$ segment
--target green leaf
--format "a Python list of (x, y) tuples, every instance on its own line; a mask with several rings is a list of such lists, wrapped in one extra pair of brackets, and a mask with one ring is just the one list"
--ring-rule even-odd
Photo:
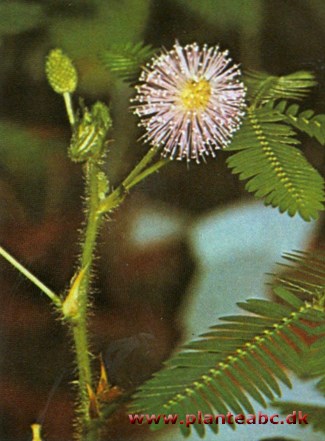
[(254, 193), (256, 197), (263, 198), (266, 205), (271, 205), (279, 208), (280, 212), (286, 212), (292, 217), (298, 212), (302, 218), (307, 221), (318, 217), (318, 211), (323, 210), (324, 192), (324, 184), (323, 179), (295, 146), (298, 142), (292, 129), (282, 121), (286, 118), (277, 111), (264, 108), (256, 109), (249, 108), (243, 126), (235, 135), (232, 144), (226, 149), (232, 151), (239, 151), (226, 160), (233, 173), (238, 174), (241, 180), (249, 179), (245, 187), (248, 191)]
[(294, 308), (298, 309), (304, 305), (304, 302), (299, 298), (285, 289), (281, 286), (276, 286), (275, 288), (274, 286), (274, 291), (277, 296), (283, 300), (288, 304), (292, 305)]
[(238, 358), (236, 365), (238, 365), (238, 368), (234, 366), (229, 369), (230, 374), (234, 377), (238, 384), (241, 384), (248, 393), (254, 399), (266, 409), (266, 403), (262, 395), (259, 391), (255, 384), (251, 381), (250, 376), (251, 378), (249, 367)]
[(263, 72), (248, 71), (250, 72), (246, 72), (244, 81), (247, 86), (248, 92), (248, 100), (254, 107), (258, 107), (266, 103), (271, 100), (286, 99), (291, 99), (298, 100), (304, 98), (309, 92), (311, 87), (315, 86), (317, 84), (312, 73), (311, 72), (303, 71), (296, 72), (285, 76), (273, 76)]
[[(278, 379), (291, 386), (284, 368), (295, 369), (300, 355), (306, 348), (308, 343), (299, 343), (300, 336), (297, 324), (306, 321), (305, 317), (313, 310), (318, 309), (321, 299), (315, 299), (313, 306), (298, 298), (298, 295), (283, 288), (276, 289), (284, 304), (253, 299), (239, 305), (255, 316), (232, 316), (223, 318), (224, 323), (211, 327), (208, 335), (186, 345), (181, 351), (166, 362), (163, 370), (157, 373), (138, 390), (130, 407), (131, 412), (159, 413), (163, 408), (165, 413), (176, 413), (181, 409), (182, 413), (195, 413), (199, 407), (209, 413), (226, 413), (231, 410), (235, 413), (253, 412), (251, 400), (257, 400), (262, 406), (266, 405), (265, 398), (274, 400), (274, 394), (281, 395)], [(204, 436), (204, 425), (197, 430), (200, 436)], [(184, 435), (188, 435), (190, 428), (183, 431)], [(324, 316), (321, 327), (325, 322)], [(155, 425), (154, 430), (160, 428)]]
[[(278, 281), (287, 289), (293, 292), (294, 295), (301, 294), (308, 299), (313, 298), (322, 298), (325, 284), (325, 254), (321, 252), (308, 253), (297, 251), (291, 253), (287, 253), (282, 256), (291, 263), (288, 265), (281, 264), (281, 266), (291, 269), (294, 268), (295, 272), (294, 276), (290, 275), (282, 276), (275, 276)], [(275, 292), (285, 299), (285, 296), (280, 292), (285, 292), (283, 287), (279, 290), (276, 286)], [(289, 297), (285, 300), (289, 302)]]
[(104, 66), (117, 77), (125, 81), (132, 81), (136, 79), (140, 71), (140, 67), (146, 63), (151, 58), (155, 51), (151, 45), (145, 45), (141, 42), (135, 44), (129, 43), (112, 45), (112, 46), (101, 54), (100, 58)]
[(321, 145), (325, 145), (325, 114), (315, 115), (315, 111), (311, 110), (300, 111), (299, 105), (295, 104), (288, 105), (287, 101), (282, 101), (274, 106), (274, 103), (269, 103), (273, 108), (283, 114), (285, 118), (284, 121), (299, 130), (303, 132), (312, 137), (316, 138)]
[(285, 316), (291, 312), (291, 309), (283, 305), (277, 304), (273, 304), (271, 309), (268, 300), (258, 299), (250, 299), (245, 302), (238, 302), (238, 306), (245, 310), (261, 316), (266, 316), (269, 318), (278, 319)]
[[(288, 303), (296, 305), (297, 309), (302, 307), (302, 303), (310, 305), (310, 313), (306, 314), (306, 318), (314, 324), (312, 325), (305, 323), (297, 323), (298, 327), (308, 336), (313, 338), (314, 342), (309, 345), (300, 337), (297, 341), (297, 335), (287, 335), (294, 345), (302, 351), (301, 361), (295, 370), (300, 375), (311, 378), (320, 377), (317, 387), (325, 396), (325, 323), (325, 252), (305, 253), (297, 251), (283, 256), (292, 264), (286, 267), (294, 270), (294, 276), (288, 275), (280, 277), (276, 275), (276, 280), (282, 284), (282, 287), (275, 287), (275, 293)], [(316, 301), (318, 306), (313, 308), (312, 306)]]
[(256, 353), (267, 367), (269, 369), (273, 372), (273, 375), (279, 379), (284, 384), (289, 388), (293, 387), (292, 386), (290, 381), (284, 370), (282, 370), (274, 359), (266, 354), (261, 348), (256, 348)]

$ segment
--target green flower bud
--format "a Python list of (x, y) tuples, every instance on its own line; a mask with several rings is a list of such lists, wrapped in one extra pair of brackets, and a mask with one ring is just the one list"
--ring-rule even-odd
[(63, 53), (61, 49), (53, 49), (49, 54), (47, 58), (46, 65), (46, 72), (48, 80), (50, 84), (54, 91), (60, 94), (69, 93), (74, 92), (77, 86), (78, 77), (77, 76), (77, 72), (71, 60), (68, 56)]
[(99, 157), (104, 155), (105, 141), (107, 133), (112, 124), (109, 110), (106, 105), (100, 102), (94, 104), (90, 112), (86, 107), (81, 120), (74, 131), (69, 149), (69, 153), (72, 160), (76, 162), (82, 162), (92, 158)]

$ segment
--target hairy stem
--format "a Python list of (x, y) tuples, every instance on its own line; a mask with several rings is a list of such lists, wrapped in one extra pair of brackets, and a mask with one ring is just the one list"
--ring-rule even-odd
[(90, 418), (90, 399), (88, 389), (89, 387), (93, 390), (91, 366), (91, 356), (89, 348), (87, 329), (87, 321), (89, 306), (89, 289), (92, 266), (97, 234), (104, 214), (111, 211), (122, 203), (128, 191), (147, 176), (155, 172), (164, 165), (170, 161), (163, 159), (148, 167), (157, 150), (151, 148), (147, 154), (120, 185), (110, 194), (104, 199), (100, 199), (98, 185), (99, 168), (95, 161), (91, 159), (86, 163), (86, 186), (87, 204), (86, 209), (87, 217), (87, 221), (82, 249), (82, 254), (78, 272), (75, 276), (81, 276), (80, 289), (78, 292), (78, 314), (71, 319), (78, 370), (79, 402), (79, 427), (82, 441), (98, 441), (99, 437), (99, 432), (101, 424), (97, 424)]
[(91, 359), (87, 329), (87, 321), (89, 305), (89, 291), (91, 271), (97, 235), (101, 220), (101, 216), (98, 212), (98, 205), (99, 201), (98, 196), (97, 166), (90, 159), (86, 164), (86, 183), (87, 205), (86, 209), (87, 217), (87, 221), (81, 255), (80, 266), (84, 273), (78, 297), (79, 308), (77, 317), (73, 318), (73, 333), (78, 369), (79, 403), (79, 414), (81, 422), (81, 432), (84, 440), (89, 441), (96, 440), (96, 437), (88, 433), (88, 428), (90, 424), (89, 405), (89, 397), (87, 387), (92, 387)]

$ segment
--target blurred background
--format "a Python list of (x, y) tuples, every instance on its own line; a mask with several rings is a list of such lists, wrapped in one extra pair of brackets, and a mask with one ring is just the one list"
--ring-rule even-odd
[[(111, 75), (100, 62), (100, 54), (112, 44), (142, 41), (153, 46), (171, 48), (176, 38), (183, 44), (195, 41), (229, 49), (232, 58), (246, 69), (264, 70), (272, 74), (284, 74), (303, 69), (314, 71), (318, 84), (304, 105), (324, 114), (325, 74), (324, 49), (325, 26), (325, 3), (321, 0), (125, 0), (64, 0), (22, 1), (0, 0), (0, 244), (7, 249), (56, 293), (64, 292), (72, 275), (79, 250), (79, 230), (83, 217), (83, 180), (80, 166), (70, 162), (65, 154), (71, 135), (62, 98), (51, 90), (44, 75), (44, 61), (49, 49), (60, 47), (75, 61), (80, 78), (77, 94), (90, 104), (99, 99), (109, 103), (114, 122), (106, 168), (112, 187), (118, 184), (148, 148), (137, 141), (140, 135), (136, 119), (128, 109), (133, 87)], [(140, 184), (102, 230), (99, 240), (93, 294), (94, 312), (90, 324), (93, 337), (93, 353), (103, 355), (111, 382), (125, 389), (131, 388), (150, 376), (183, 340), (209, 324), (196, 305), (186, 309), (184, 305), (202, 289), (199, 269), (207, 252), (214, 259), (236, 255), (236, 248), (218, 245), (209, 249), (209, 240), (201, 246), (195, 241), (205, 237), (206, 224), (219, 225), (219, 212), (229, 209), (235, 219), (239, 208), (250, 207), (251, 200), (236, 176), (231, 175), (225, 163), (229, 153), (220, 152), (217, 157), (200, 165), (175, 162)], [(47, 441), (71, 440), (73, 413), (73, 391), (69, 383), (75, 378), (69, 333), (56, 318), (46, 298), (2, 259), (0, 263), (0, 353), (0, 441), (30, 441), (29, 425), (37, 421), (43, 423)], [(262, 227), (265, 213), (262, 208), (253, 208), (255, 215), (243, 215), (242, 222), (216, 232), (213, 237), (224, 240), (235, 234), (239, 248), (264, 250), (266, 226), (259, 234), (241, 232), (250, 238), (242, 245), (240, 225), (252, 225), (260, 219)], [(315, 224), (289, 223), (286, 217), (278, 221), (283, 237), (296, 232), (288, 246), (320, 247), (323, 242), (322, 221)], [(128, 427), (122, 412), (114, 417), (105, 439), (120, 440), (143, 439), (147, 431), (143, 428)], [(324, 150), (310, 139), (302, 137), (302, 149), (312, 164), (324, 174)], [(231, 313), (237, 297), (225, 297), (219, 311)], [(244, 269), (239, 277), (247, 278), (247, 290), (258, 268)], [(283, 250), (280, 246), (275, 254), (270, 252), (268, 263)], [(191, 323), (202, 321), (192, 332)]]

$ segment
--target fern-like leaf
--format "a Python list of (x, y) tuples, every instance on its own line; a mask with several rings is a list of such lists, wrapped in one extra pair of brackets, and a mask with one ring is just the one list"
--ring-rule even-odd
[(276, 276), (277, 280), (288, 289), (296, 293), (317, 298), (320, 298), (323, 294), (325, 287), (325, 254), (323, 251), (319, 252), (310, 253), (299, 251), (284, 254), (283, 257), (290, 263), (288, 264), (281, 263), (280, 265), (285, 268), (294, 269), (294, 276), (290, 275), (282, 276)]
[(266, 103), (271, 100), (286, 99), (291, 99), (298, 100), (303, 98), (307, 95), (311, 88), (317, 84), (312, 73), (307, 71), (300, 71), (284, 76), (274, 76), (261, 72), (250, 71), (246, 73), (244, 80), (248, 90), (248, 100), (253, 106), (258, 107)]
[[(305, 302), (288, 290), (282, 288), (275, 293), (283, 300), (283, 304), (257, 299), (251, 299), (238, 305), (243, 309), (255, 315), (242, 315), (220, 318), (224, 322), (213, 327), (197, 341), (187, 344), (182, 351), (165, 363), (165, 368), (144, 384), (135, 395), (129, 411), (139, 413), (178, 414), (180, 420), (185, 418), (185, 414), (194, 413), (199, 409), (204, 413), (212, 415), (216, 413), (226, 414), (230, 410), (237, 414), (247, 412), (252, 413), (251, 399), (256, 400), (261, 406), (266, 407), (266, 400), (281, 395), (279, 381), (290, 387), (290, 382), (284, 368), (294, 369), (299, 362), (300, 352), (307, 350), (307, 343), (299, 333), (299, 323), (310, 329), (315, 322), (320, 326), (325, 326), (325, 317), (319, 306), (324, 297), (316, 302)], [(204, 435), (204, 425), (193, 425), (200, 435)], [(181, 431), (186, 435), (191, 430), (180, 424)], [(211, 430), (218, 431), (218, 425), (211, 424)], [(152, 429), (160, 428), (164, 424), (156, 424)]]
[[(312, 253), (296, 252), (284, 255), (287, 260), (291, 262), (291, 265), (282, 265), (290, 268), (295, 264), (295, 271), (294, 276), (290, 275), (282, 277), (278, 276), (277, 279), (286, 289), (291, 291), (294, 295), (297, 294), (306, 298), (311, 298), (320, 300), (323, 298), (325, 290), (325, 256), (324, 252)], [(307, 328), (301, 323), (300, 327), (303, 331), (307, 331), (311, 338), (316, 339), (308, 348), (307, 351), (302, 354), (303, 362), (298, 365), (297, 373), (306, 377), (313, 378), (317, 377), (320, 378), (317, 387), (325, 396), (325, 325), (320, 325), (313, 328)]]
[(276, 110), (262, 108), (256, 109), (248, 108), (247, 116), (241, 129), (236, 134), (231, 145), (226, 150), (241, 150), (228, 158), (227, 162), (233, 173), (238, 173), (241, 180), (249, 179), (246, 185), (247, 190), (254, 193), (256, 197), (263, 197), (266, 205), (270, 204), (274, 207), (278, 207), (281, 212), (287, 211), (291, 217), (298, 212), (304, 220), (309, 220), (318, 216), (318, 210), (322, 210), (324, 197), (323, 180), (319, 174), (308, 162), (299, 150), (293, 147), (299, 143), (294, 136), (294, 131), (287, 125), (283, 123), (285, 117)]
[[(311, 345), (310, 349), (307, 353), (303, 358), (304, 362), (304, 370), (308, 377), (321, 377), (317, 384), (317, 388), (325, 395), (325, 335), (324, 337), (317, 340)], [(325, 328), (323, 332), (325, 333)]]
[(319, 143), (323, 145), (325, 144), (325, 114), (314, 115), (316, 113), (312, 110), (308, 110), (300, 111), (298, 104), (294, 104), (288, 105), (287, 101), (281, 101), (275, 105), (273, 101), (269, 103), (264, 107), (273, 109), (284, 115), (285, 118), (284, 121), (299, 130), (306, 133), (311, 137), (316, 138)]
[(141, 65), (145, 64), (152, 56), (155, 51), (151, 45), (144, 45), (141, 41), (135, 44), (131, 43), (121, 44), (117, 44), (112, 46), (101, 54), (100, 58), (104, 66), (117, 77), (125, 81), (132, 81), (136, 79), (140, 69)]

